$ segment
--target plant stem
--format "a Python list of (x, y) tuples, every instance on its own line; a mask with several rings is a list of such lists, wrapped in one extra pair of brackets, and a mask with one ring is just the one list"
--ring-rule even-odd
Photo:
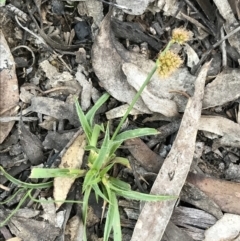
[(148, 75), (146, 79), (139, 90), (134, 97), (131, 103), (126, 112), (122, 118), (115, 131), (111, 139), (112, 140), (114, 140), (118, 133), (121, 127), (128, 116), (133, 107), (142, 93), (144, 89), (151, 79), (157, 68), (158, 67), (156, 63), (155, 65), (151, 71)]
[(173, 43), (173, 42), (174, 41), (170, 40), (167, 45), (163, 51), (160, 55), (164, 54), (168, 51), (170, 47)]
[(4, 221), (0, 223), (0, 227), (3, 227), (10, 219), (20, 208), (23, 204), (27, 198), (28, 196), (29, 198), (29, 192), (30, 194), (33, 189), (30, 189), (19, 202), (17, 206), (11, 213)]

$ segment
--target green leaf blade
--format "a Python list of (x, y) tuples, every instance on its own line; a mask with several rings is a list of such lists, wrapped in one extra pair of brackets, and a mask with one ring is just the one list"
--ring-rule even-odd
[[(115, 185), (114, 180), (113, 178), (109, 178), (108, 184), (111, 189), (114, 190), (117, 195), (127, 198), (140, 201), (162, 201), (173, 200), (178, 198), (177, 196), (159, 195), (147, 194), (125, 189), (124, 188), (120, 188), (119, 185)], [(122, 181), (121, 182), (128, 184)], [(121, 180), (117, 180), (119, 181)]]
[(89, 124), (87, 119), (82, 110), (76, 97), (75, 99), (75, 103), (77, 114), (79, 118), (79, 120), (86, 136), (87, 138), (88, 144), (90, 143), (92, 132), (92, 130)]
[(114, 241), (122, 241), (122, 238), (121, 225), (119, 211), (118, 207), (118, 203), (116, 195), (115, 194), (112, 201), (113, 203), (114, 213), (113, 217), (113, 221), (114, 225), (113, 227)]
[(76, 178), (84, 176), (86, 174), (86, 170), (77, 169), (73, 169), (55, 168), (33, 168), (30, 175), (30, 178), (50, 178), (61, 177), (65, 177)]
[(17, 179), (16, 179), (9, 174), (0, 166), (0, 170), (7, 179), (13, 183), (21, 187), (29, 189), (46, 188), (50, 187), (54, 184), (53, 183), (52, 181), (43, 183), (35, 184), (23, 182)]
[(113, 224), (115, 212), (114, 206), (113, 204), (115, 200), (114, 199), (115, 194), (112, 192), (111, 191), (111, 190), (107, 188), (108, 196), (109, 194), (109, 199), (110, 201), (108, 210), (105, 224), (104, 231), (104, 236), (103, 240), (106, 241), (110, 240), (109, 239), (110, 234), (113, 227)]
[(110, 96), (108, 93), (106, 93), (102, 95), (97, 101), (91, 109), (87, 112), (86, 117), (87, 120), (91, 127), (92, 125), (93, 127), (93, 121), (96, 111), (107, 101)]
[(156, 135), (160, 133), (155, 129), (153, 128), (140, 128), (138, 129), (137, 129), (125, 131), (119, 134), (115, 137), (114, 141), (122, 141), (122, 142), (126, 140), (134, 138), (139, 137), (150, 135)]
[(90, 169), (87, 173), (84, 179), (83, 186), (83, 192), (89, 187), (90, 187), (96, 184), (101, 181), (101, 179), (97, 170), (93, 169)]
[(94, 184), (92, 187), (95, 192), (95, 194), (96, 194), (102, 198), (104, 200), (109, 203), (110, 201), (106, 195), (104, 195), (104, 194), (101, 190), (97, 184)]
[(87, 241), (86, 228), (87, 216), (88, 208), (88, 204), (89, 198), (91, 191), (91, 187), (89, 187), (85, 190), (83, 199), (82, 214), (84, 226), (84, 231), (83, 240), (86, 241)]
[(99, 151), (98, 156), (94, 161), (92, 167), (92, 168), (98, 170), (99, 172), (103, 164), (107, 164), (106, 162), (108, 159), (110, 155), (111, 142), (109, 134), (109, 123), (106, 128), (105, 136), (101, 147)]
[(117, 178), (109, 177), (108, 181), (109, 181), (111, 185), (115, 187), (117, 189), (128, 191), (132, 190), (131, 189), (131, 188), (130, 184), (127, 183)]
[(127, 168), (131, 169), (131, 167), (128, 159), (127, 158), (119, 157), (115, 157), (112, 161), (113, 165), (116, 164), (120, 164), (127, 167)]

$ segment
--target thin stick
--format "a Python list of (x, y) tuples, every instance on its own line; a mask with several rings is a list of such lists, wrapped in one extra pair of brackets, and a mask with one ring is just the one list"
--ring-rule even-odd
[(10, 188), (7, 187), (1, 184), (0, 185), (0, 189), (2, 189), (6, 191), (10, 191)]
[[(225, 39), (224, 42), (223, 40), (221, 44), (222, 58), (222, 66), (225, 67), (227, 66), (227, 59), (226, 48), (226, 44)], [(221, 30), (221, 38), (224, 38), (224, 29), (222, 25)]]

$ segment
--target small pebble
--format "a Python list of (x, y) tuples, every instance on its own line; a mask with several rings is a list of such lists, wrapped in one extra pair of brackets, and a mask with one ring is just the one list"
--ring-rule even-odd
[(57, 15), (63, 15), (64, 13), (64, 4), (62, 0), (53, 0), (51, 1), (52, 13), (53, 13)]
[(74, 27), (75, 32), (77, 37), (80, 41), (89, 39), (91, 36), (91, 29), (89, 25), (86, 21), (79, 21)]

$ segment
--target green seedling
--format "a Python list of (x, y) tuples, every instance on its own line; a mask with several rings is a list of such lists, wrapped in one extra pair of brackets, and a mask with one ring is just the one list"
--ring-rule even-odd
[[(173, 43), (177, 43), (181, 44), (186, 41), (191, 37), (190, 33), (183, 29), (175, 29), (172, 34), (172, 38), (164, 50), (160, 53), (155, 65), (148, 75), (145, 81), (135, 96), (114, 132), (112, 136), (110, 135), (109, 124), (105, 125), (94, 124), (94, 117), (96, 112), (108, 99), (110, 95), (105, 93), (86, 114), (84, 114), (76, 98), (75, 101), (77, 113), (83, 130), (86, 136), (87, 145), (84, 151), (88, 152), (88, 170), (74, 169), (62, 169), (58, 168), (52, 169), (33, 168), (30, 178), (71, 177), (84, 177), (84, 180), (82, 189), (84, 194), (82, 204), (83, 221), (85, 226), (84, 240), (87, 241), (86, 230), (86, 224), (89, 196), (92, 191), (95, 193), (96, 199), (102, 198), (107, 205), (108, 203), (108, 208), (104, 230), (104, 235), (103, 240), (107, 241), (112, 231), (113, 235), (114, 241), (122, 241), (120, 218), (117, 199), (119, 196), (129, 199), (144, 201), (159, 201), (172, 200), (177, 198), (176, 196), (160, 195), (154, 195), (137, 192), (132, 190), (129, 184), (111, 176), (111, 170), (115, 164), (120, 164), (130, 168), (130, 162), (125, 158), (116, 156), (116, 151), (122, 144), (125, 140), (148, 135), (155, 135), (159, 133), (153, 128), (141, 128), (134, 130), (130, 130), (119, 133), (130, 112), (139, 98), (142, 92), (151, 79), (157, 69), (159, 74), (166, 77), (179, 67), (182, 62), (179, 56), (170, 51), (170, 47)], [(27, 194), (23, 198), (23, 203), (29, 196), (32, 200), (31, 192), (34, 187), (32, 183), (28, 188)], [(7, 176), (6, 172), (1, 167), (1, 170), (10, 181), (16, 182), (16, 179), (13, 180), (11, 176)], [(103, 133), (105, 135), (99, 148), (99, 140)], [(22, 182), (17, 182), (19, 186), (24, 187)]]
[[(7, 203), (12, 201), (17, 195), (21, 193), (25, 193), (13, 211), (7, 216), (3, 222), (0, 222), (0, 227), (2, 227), (7, 224), (7, 223), (11, 218), (21, 207), (28, 198), (35, 202), (42, 203), (52, 203), (50, 202), (59, 203), (64, 203), (62, 202), (69, 203), (78, 203), (82, 204), (82, 202), (81, 201), (67, 200), (40, 200), (36, 199), (32, 196), (32, 192), (35, 190), (44, 189), (49, 188), (53, 186), (53, 181), (46, 182), (37, 184), (23, 182), (13, 177), (6, 172), (3, 167), (0, 166), (0, 170), (5, 177), (19, 188), (15, 193), (6, 200), (2, 202), (0, 202), (0, 205), (3, 205)], [(58, 170), (58, 174), (61, 175), (61, 171)], [(49, 176), (45, 174), (46, 178), (47, 177)], [(45, 169), (41, 169), (40, 172), (43, 170)], [(51, 177), (53, 176), (51, 172)], [(83, 174), (79, 175), (82, 176), (82, 175)], [(79, 169), (78, 172), (80, 171)]]

